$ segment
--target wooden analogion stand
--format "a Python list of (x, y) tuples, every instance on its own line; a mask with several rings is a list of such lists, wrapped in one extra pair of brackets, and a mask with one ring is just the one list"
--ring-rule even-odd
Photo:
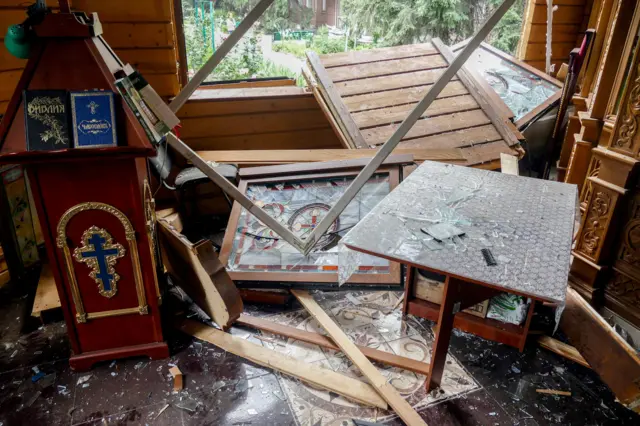
[(25, 164), (29, 176), (50, 262), (63, 310), (73, 353), (70, 359), (71, 368), (84, 371), (97, 361), (140, 355), (158, 359), (168, 356), (168, 346), (163, 340), (159, 308), (160, 296), (156, 272), (153, 245), (154, 234), (145, 215), (152, 201), (148, 192), (146, 198), (147, 157), (156, 155), (138, 121), (117, 95), (115, 105), (118, 146), (99, 148), (76, 148), (46, 151), (27, 151), (23, 90), (56, 90), (77, 91), (96, 89), (117, 92), (112, 74), (107, 65), (115, 60), (108, 45), (101, 39), (98, 19), (92, 22), (75, 14), (59, 13), (46, 15), (41, 23), (34, 28), (37, 37), (29, 60), (0, 125), (0, 164)]

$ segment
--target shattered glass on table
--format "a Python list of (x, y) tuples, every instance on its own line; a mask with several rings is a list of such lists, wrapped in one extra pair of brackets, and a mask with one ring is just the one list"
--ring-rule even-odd
[(504, 59), (482, 47), (475, 50), (468, 61), (470, 66), (481, 74), (515, 115), (515, 120), (518, 120), (536, 108), (561, 89), (561, 88), (515, 64)]
[[(561, 303), (565, 300), (576, 206), (577, 186), (568, 184), (508, 175), (495, 172), (426, 161), (380, 203), (343, 238), (340, 279), (344, 280), (358, 265), (360, 254), (355, 251), (363, 251), (417, 267), (499, 287), (503, 289), (542, 300)], [(457, 229), (450, 238), (438, 239), (424, 231), (437, 224)]]
[[(390, 174), (380, 173), (372, 177), (320, 240), (312, 252), (306, 256), (282, 239), (245, 209), (241, 211), (228, 262), (228, 270), (238, 272), (271, 272), (338, 273), (338, 241), (379, 203), (391, 192)], [(307, 179), (285, 180), (274, 182), (248, 184), (246, 194), (255, 203), (302, 239), (311, 233), (341, 196), (354, 179), (355, 175), (345, 176)], [(390, 274), (390, 261), (373, 256), (366, 256), (361, 260), (357, 274)]]

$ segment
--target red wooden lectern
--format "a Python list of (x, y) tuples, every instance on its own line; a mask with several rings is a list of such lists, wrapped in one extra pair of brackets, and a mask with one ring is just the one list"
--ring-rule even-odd
[(41, 23), (34, 28), (37, 38), (27, 65), (0, 124), (0, 164), (24, 164), (27, 168), (52, 270), (60, 297), (73, 352), (69, 363), (75, 370), (85, 370), (98, 361), (145, 354), (155, 359), (168, 357), (168, 348), (163, 339), (159, 308), (160, 295), (155, 266), (153, 207), (150, 191), (145, 191), (147, 175), (147, 157), (156, 155), (138, 121), (117, 95), (116, 104), (117, 147), (73, 149), (27, 152), (22, 90), (61, 89), (72, 91), (102, 89), (117, 92), (109, 66), (118, 61), (104, 41), (92, 35), (99, 32), (99, 25), (84, 24), (71, 13), (48, 14)]

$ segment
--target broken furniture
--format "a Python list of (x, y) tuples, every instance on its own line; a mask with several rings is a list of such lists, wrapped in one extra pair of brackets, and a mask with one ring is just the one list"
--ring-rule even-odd
[[(312, 52), (308, 52), (308, 64), (312, 72), (306, 76), (321, 106), (325, 106), (325, 112), (335, 123), (334, 129), (350, 148), (376, 148), (386, 142), (406, 116), (424, 96), (453, 59), (451, 51), (436, 38), (431, 43), (339, 53), (319, 56)], [(397, 148), (442, 149), (460, 149), (465, 159), (462, 165), (494, 169), (499, 168), (500, 153), (516, 154), (522, 137), (480, 81), (464, 67), (448, 85), (403, 138)]]
[[(380, 257), (447, 276), (443, 299), (438, 311), (438, 328), (431, 361), (431, 370), (427, 383), (427, 390), (440, 385), (451, 332), (460, 311), (505, 291), (536, 300), (562, 304), (565, 298), (575, 215), (576, 188), (569, 185), (426, 161), (420, 166), (343, 238), (342, 243), (356, 252), (347, 253), (340, 275), (343, 281), (358, 265), (360, 252)], [(403, 312), (433, 319), (432, 307), (412, 297), (410, 286), (406, 286)], [(436, 225), (440, 234), (433, 237)]]
[[(240, 288), (280, 288), (284, 286), (336, 288), (338, 267), (338, 241), (398, 185), (401, 179), (401, 165), (414, 163), (411, 155), (391, 155), (336, 220), (309, 256), (305, 256), (244, 209), (239, 203), (234, 203), (220, 254), (221, 261), (226, 265), (231, 277)], [(326, 215), (369, 159), (353, 160), (259, 167), (241, 169), (239, 189), (271, 216), (285, 225), (300, 238), (304, 239)], [(370, 256), (360, 267), (347, 285), (375, 289), (401, 286), (401, 273), (399, 264)]]
[(73, 353), (70, 359), (71, 368), (84, 371), (97, 361), (133, 356), (147, 355), (155, 359), (168, 356), (168, 348), (163, 339), (159, 307), (159, 292), (153, 250), (153, 238), (147, 213), (153, 206), (149, 191), (144, 197), (147, 173), (146, 159), (156, 154), (138, 121), (130, 110), (123, 107), (120, 98), (116, 104), (119, 146), (103, 148), (68, 149), (47, 151), (28, 151), (26, 146), (23, 90), (42, 89), (59, 89), (74, 90), (99, 89), (115, 91), (114, 79), (107, 64), (113, 61), (109, 47), (99, 35), (99, 25), (93, 26), (83, 14), (56, 13), (46, 15), (42, 23), (35, 27), (37, 38), (33, 51), (0, 125), (0, 163), (22, 164), (26, 166), (44, 236), (47, 254), (62, 306)]

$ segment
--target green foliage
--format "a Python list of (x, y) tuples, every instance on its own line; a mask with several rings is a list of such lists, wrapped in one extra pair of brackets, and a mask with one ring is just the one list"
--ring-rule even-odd
[[(520, 39), (525, 5), (525, 0), (517, 0), (515, 4), (510, 9), (496, 26), (490, 35), (488, 42), (493, 46), (503, 51), (514, 55)], [(500, 0), (490, 0), (492, 4), (495, 8), (503, 2)]]
[(301, 59), (305, 59), (305, 53), (308, 49), (305, 42), (301, 42), (285, 40), (280, 42), (274, 42), (272, 46), (273, 50), (279, 52), (291, 54)]
[(309, 49), (313, 50), (319, 54), (323, 54), (336, 53), (345, 51), (345, 42), (343, 38), (333, 38), (329, 36), (328, 28), (324, 26), (319, 29), (309, 45)]

